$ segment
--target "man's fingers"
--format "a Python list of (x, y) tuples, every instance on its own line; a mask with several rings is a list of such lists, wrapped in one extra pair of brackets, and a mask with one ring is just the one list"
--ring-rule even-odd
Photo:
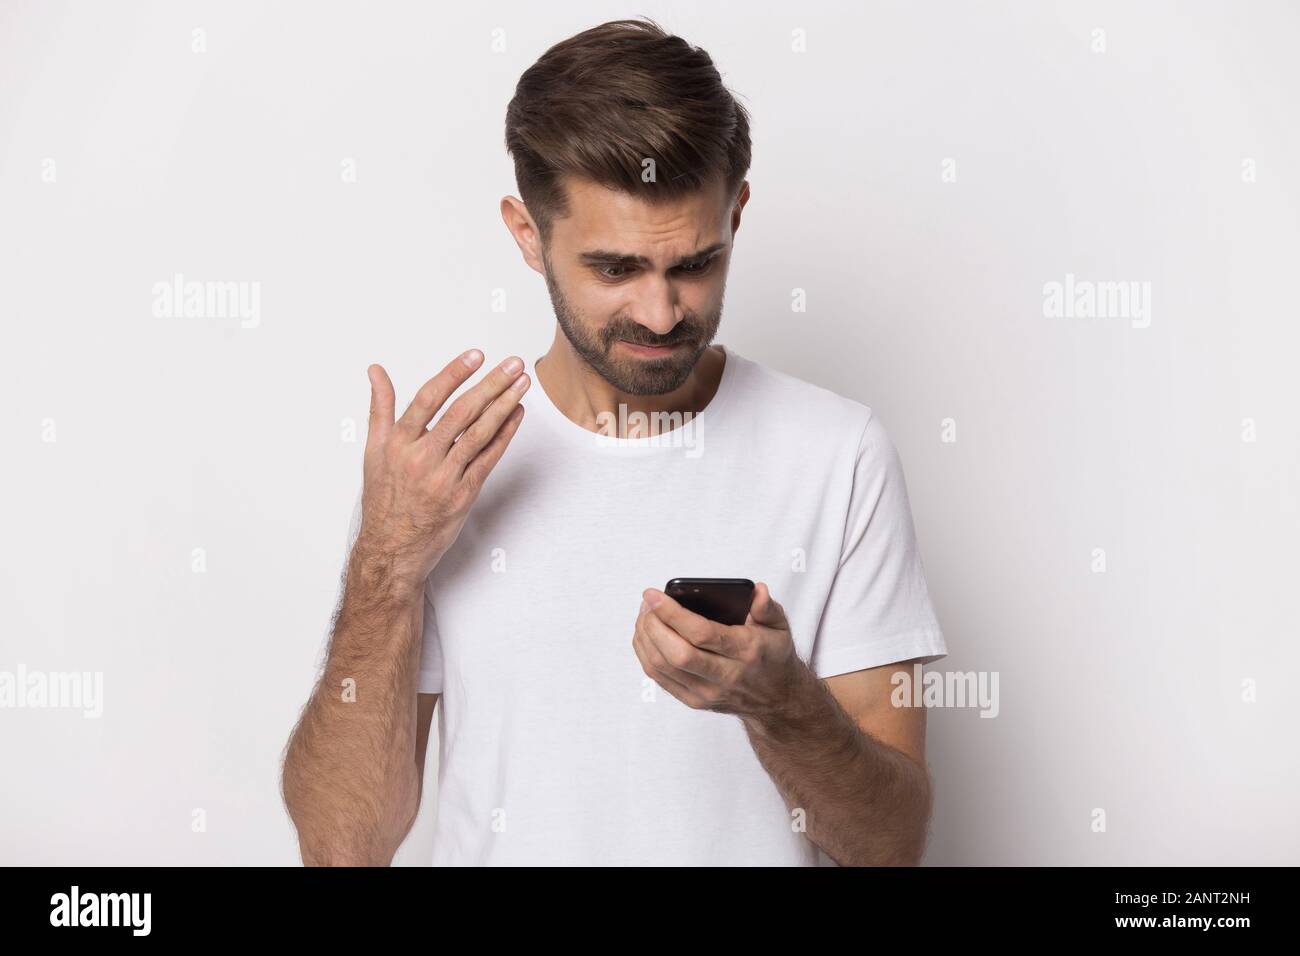
[(698, 664), (696, 656), (691, 655), (691, 661), (687, 667), (680, 666), (681, 654), (689, 654), (690, 645), (655, 618), (653, 614), (648, 614), (637, 632), (642, 642), (642, 649), (661, 677), (697, 696), (702, 700), (707, 700), (715, 686), (722, 680), (721, 671)]
[(472, 487), (481, 487), (487, 476), (505, 452), (506, 448), (516, 432), (524, 415), (524, 406), (515, 404), (492, 439), (472, 460), (463, 472), (463, 480), (470, 483)]
[(657, 614), (664, 605), (660, 605), (644, 616), (641, 622), (641, 634), (648, 644), (656, 649), (672, 669), (676, 678), (680, 681), (688, 683), (687, 674), (712, 683), (720, 683), (724, 675), (723, 667), (725, 659), (720, 655), (699, 646), (690, 638), (665, 622)]
[(713, 637), (719, 626), (704, 617), (685, 608), (672, 597), (657, 589), (651, 588), (643, 591), (643, 599), (655, 598), (657, 603), (653, 610), (655, 616), (696, 646), (718, 651), (719, 647)]
[(482, 361), (484, 355), (477, 349), (472, 349), (448, 363), (442, 370), (421, 387), (395, 427), (410, 440), (422, 437), (429, 423), (451, 394), (472, 375)]
[(490, 404), (453, 444), (447, 456), (457, 467), (458, 473), (462, 472), (481, 450), (485, 448), (498, 432), (502, 424), (518, 405), (521, 398), (530, 385), (532, 379), (526, 374), (520, 374), (513, 384)]
[(383, 367), (377, 364), (371, 364), (366, 371), (371, 387), (371, 398), (367, 442), (368, 447), (385, 439), (393, 424), (395, 396), (391, 381)]
[(523, 365), (522, 359), (512, 356), (487, 373), (482, 380), (456, 399), (429, 432), (426, 439), (432, 452), (440, 458), (445, 457), (459, 436), (473, 425), (487, 407), (502, 395), (512, 383), (521, 376)]
[(681, 702), (692, 708), (703, 708), (704, 700), (694, 693), (688, 687), (661, 670), (662, 657), (652, 658), (646, 647), (641, 641), (639, 634), (633, 637), (633, 647), (645, 673), (655, 680), (657, 684)]

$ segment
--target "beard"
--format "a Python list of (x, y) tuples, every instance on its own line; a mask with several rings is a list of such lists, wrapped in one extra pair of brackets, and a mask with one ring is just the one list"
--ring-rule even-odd
[[(558, 324), (574, 350), (594, 372), (615, 389), (629, 395), (663, 395), (674, 391), (685, 384), (702, 354), (711, 344), (720, 324), (722, 305), (721, 296), (717, 309), (703, 319), (689, 311), (667, 335), (655, 336), (637, 322), (617, 316), (600, 329), (594, 329), (574, 311), (556, 282), (547, 257), (543, 255), (545, 280)], [(615, 354), (613, 350), (620, 340), (648, 346), (685, 345), (668, 355), (657, 358), (638, 358), (632, 355)]]

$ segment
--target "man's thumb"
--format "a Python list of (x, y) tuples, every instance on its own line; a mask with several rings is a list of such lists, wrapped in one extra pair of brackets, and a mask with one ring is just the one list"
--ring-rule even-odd
[(750, 613), (756, 623), (767, 625), (778, 625), (785, 623), (785, 614), (779, 603), (773, 600), (765, 583), (759, 582), (756, 586)]

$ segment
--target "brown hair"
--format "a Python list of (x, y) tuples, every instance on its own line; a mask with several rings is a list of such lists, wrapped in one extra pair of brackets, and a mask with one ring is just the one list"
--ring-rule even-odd
[[(571, 174), (655, 201), (679, 198), (722, 178), (729, 197), (734, 198), (750, 167), (751, 153), (748, 113), (724, 86), (709, 54), (646, 19), (609, 21), (552, 46), (520, 78), (506, 115), (506, 148), (513, 158), (519, 194), (547, 244), (553, 220), (569, 214), (561, 177)], [(643, 160), (654, 160), (654, 182), (643, 182)]]

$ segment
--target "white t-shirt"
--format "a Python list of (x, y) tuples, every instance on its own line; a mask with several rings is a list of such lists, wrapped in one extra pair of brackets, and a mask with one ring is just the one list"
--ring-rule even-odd
[(761, 365), (728, 348), (720, 387), (705, 409), (678, 428), (640, 439), (614, 439), (591, 432), (564, 416), (545, 394), (532, 361), (523, 424), (487, 481), (458, 539), (428, 579), (419, 692), (440, 692), (438, 794), (434, 865), (819, 865), (818, 848), (801, 832), (753, 750), (739, 716), (689, 708), (645, 675), (631, 643), (642, 592), (677, 577), (741, 577), (764, 582), (787, 613), (798, 656), (821, 678), (913, 658), (931, 662), (948, 654), (928, 594), (899, 458), (884, 429), (867, 406)]

